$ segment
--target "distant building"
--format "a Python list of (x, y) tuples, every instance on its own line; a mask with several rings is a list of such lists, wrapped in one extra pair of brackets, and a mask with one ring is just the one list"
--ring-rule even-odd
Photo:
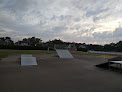
[(86, 46), (84, 45), (79, 45), (79, 48), (82, 48), (86, 49)]
[(68, 50), (73, 51), (77, 51), (77, 49), (75, 45), (76, 44), (69, 44), (69, 46), (67, 48)]
[(62, 44), (55, 44), (54, 47), (54, 49), (67, 49), (71, 51), (77, 51), (77, 49), (75, 45), (76, 44), (68, 44), (70, 45)]
[(29, 42), (27, 41), (19, 41), (14, 44), (24, 46), (29, 46)]
[(57, 49), (67, 49), (68, 45), (62, 44), (54, 44), (54, 50)]

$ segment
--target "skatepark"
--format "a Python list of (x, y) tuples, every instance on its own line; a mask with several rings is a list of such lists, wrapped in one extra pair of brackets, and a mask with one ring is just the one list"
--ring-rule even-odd
[(52, 53), (48, 54), (44, 53), (39, 53), (37, 54), (31, 54), (32, 56), (36, 58), (37, 65), (27, 66), (21, 66), (21, 55), (23, 54), (12, 54), (7, 57), (3, 58), (0, 63), (0, 85), (1, 92), (83, 92), (108, 92), (120, 92), (122, 91), (121, 87), (122, 83), (121, 73), (113, 71), (106, 69), (99, 68), (94, 65), (96, 65), (107, 61), (108, 60), (103, 58), (91, 56), (77, 55), (75, 54), (71, 55), (75, 58), (59, 58), (58, 54), (56, 53)]

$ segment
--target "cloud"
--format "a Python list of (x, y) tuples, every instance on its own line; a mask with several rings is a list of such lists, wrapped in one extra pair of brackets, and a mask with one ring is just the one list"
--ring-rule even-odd
[(93, 35), (94, 38), (99, 38), (103, 39), (110, 38), (116, 38), (121, 37), (122, 39), (122, 27), (120, 26), (113, 31), (114, 32), (109, 31), (105, 31), (101, 33), (99, 32), (94, 32)]
[(5, 30), (1, 30), (0, 28), (0, 33), (7, 32)]
[(103, 44), (114, 41), (118, 41), (121, 40), (121, 27), (118, 27), (119, 25), (122, 26), (122, 17), (121, 19), (122, 13), (122, 2), (121, 0), (117, 1), (113, 0), (65, 0), (0, 0), (0, 36), (11, 36), (16, 42), (16, 39), (22, 39), (22, 37), (29, 37), (34, 36), (42, 38), (45, 41), (50, 40), (48, 39), (60, 38), (66, 41), (86, 42), (87, 43), (98, 43)]
[(113, 31), (114, 32), (109, 31), (105, 31), (100, 33), (101, 32), (95, 32), (92, 34), (94, 39), (96, 40), (97, 38), (97, 40), (102, 39), (102, 40), (107, 42), (108, 43), (111, 39), (111, 42), (116, 42), (122, 39), (122, 27), (120, 26)]
[(112, 38), (113, 36), (112, 32), (105, 31), (101, 33), (99, 32), (94, 32), (93, 35), (94, 38), (102, 38), (100, 39)]
[(113, 33), (113, 36), (116, 37), (121, 37), (122, 39), (122, 27), (120, 25), (118, 28), (117, 27)]
[(89, 16), (87, 17), (91, 16), (95, 16), (101, 13), (103, 13), (109, 10), (109, 8), (103, 9), (97, 9), (97, 8), (94, 10), (87, 11), (86, 16)]
[(64, 26), (57, 26), (52, 29), (52, 30), (56, 32), (58, 32), (63, 31), (68, 29)]

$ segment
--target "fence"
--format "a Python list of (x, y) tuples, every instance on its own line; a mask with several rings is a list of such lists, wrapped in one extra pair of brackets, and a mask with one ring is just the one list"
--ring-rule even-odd
[(113, 54), (118, 55), (122, 55), (122, 53), (120, 52), (109, 52), (97, 51), (87, 51), (91, 53), (95, 53), (108, 54)]

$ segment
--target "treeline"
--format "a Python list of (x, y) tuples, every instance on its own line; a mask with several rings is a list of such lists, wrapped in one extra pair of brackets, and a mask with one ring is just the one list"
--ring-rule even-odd
[(0, 45), (0, 49), (8, 49), (21, 50), (47, 50), (47, 47), (39, 46), (26, 46), (14, 45)]
[(0, 37), (0, 49), (12, 49), (27, 50), (47, 50), (49, 46), (53, 51), (55, 44), (61, 45), (65, 45), (67, 46), (72, 44), (76, 46), (77, 50), (87, 51), (87, 50), (102, 51), (111, 51), (118, 52), (122, 52), (122, 41), (116, 42), (118, 43), (113, 43), (102, 45), (95, 44), (97, 45), (91, 44), (80, 43), (70, 42), (65, 42), (59, 39), (50, 40), (46, 42), (43, 42), (41, 38), (32, 37), (30, 38), (25, 38), (22, 40), (14, 43), (10, 37)]
[(32, 37), (30, 38), (25, 38), (21, 41), (19, 41), (14, 43), (10, 37), (0, 37), (0, 49), (9, 49), (22, 50), (47, 50), (47, 46), (42, 46), (42, 42), (41, 38)]
[(122, 52), (122, 41), (120, 41), (116, 43), (105, 44), (104, 46), (100, 45), (93, 45), (91, 44), (87, 45), (89, 50), (100, 51), (109, 51), (118, 52)]

